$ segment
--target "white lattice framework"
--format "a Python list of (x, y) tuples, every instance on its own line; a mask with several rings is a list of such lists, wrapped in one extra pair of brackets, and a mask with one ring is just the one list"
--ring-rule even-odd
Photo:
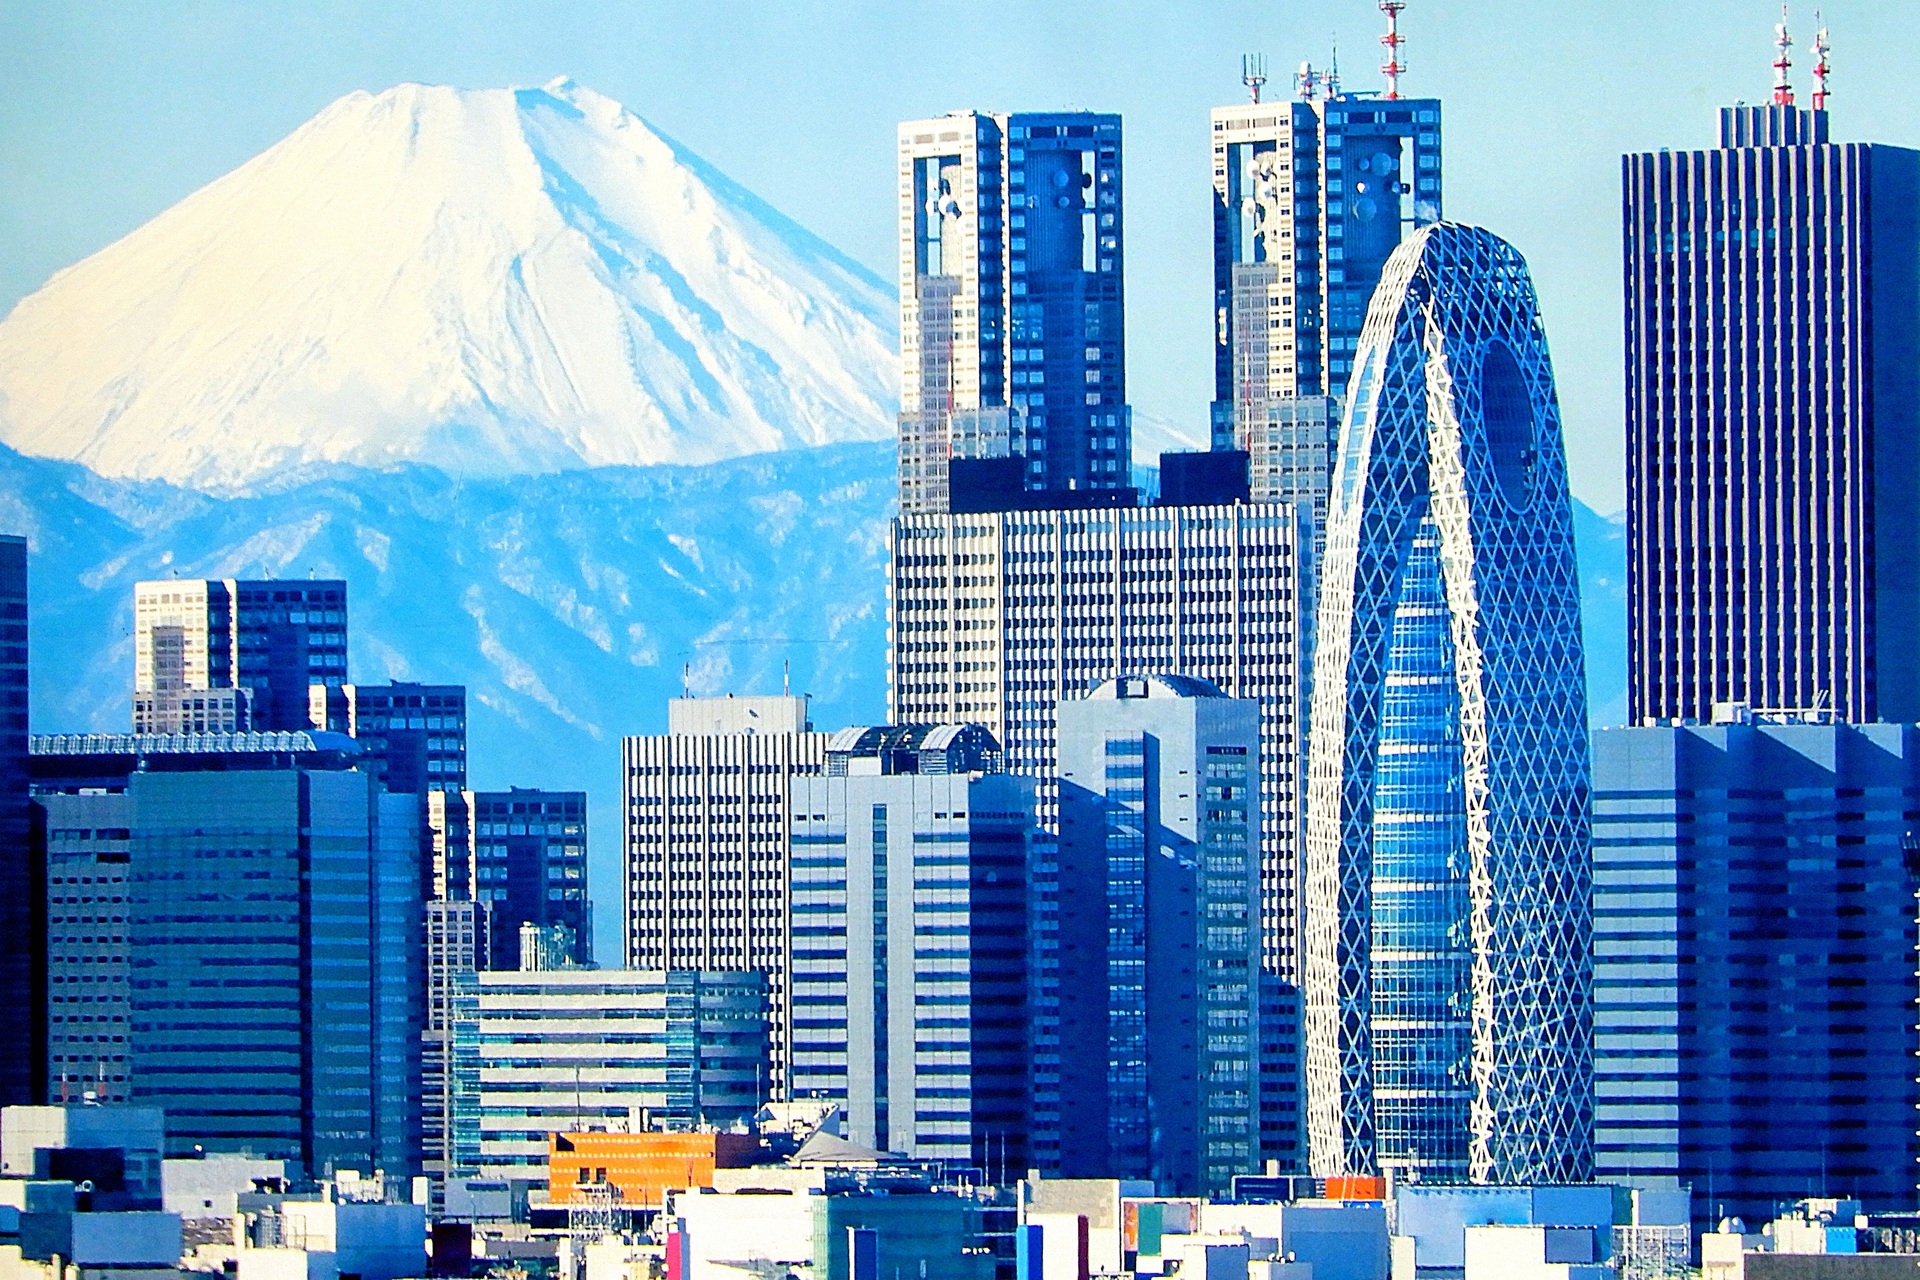
[(1318, 617), (1303, 866), (1303, 971), (1308, 1132), (1313, 1169), (1319, 1175), (1377, 1171), (1372, 981), (1373, 811), (1387, 645), (1409, 550), (1421, 524), (1438, 530), (1464, 786), (1461, 860), (1467, 885), (1470, 1009), (1468, 1176), (1475, 1182), (1581, 1181), (1590, 1176), (1592, 1115), (1590, 785), (1580, 613), (1564, 449), (1546, 339), (1524, 259), (1494, 234), (1440, 223), (1417, 231), (1389, 259), (1363, 331), (1334, 478)]

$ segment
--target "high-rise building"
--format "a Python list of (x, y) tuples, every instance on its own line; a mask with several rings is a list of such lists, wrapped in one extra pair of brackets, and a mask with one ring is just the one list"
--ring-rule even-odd
[(1758, 711), (1817, 711), (1850, 722), (1920, 720), (1920, 522), (1920, 236), (1920, 151), (1830, 140), (1822, 88), (1809, 111), (1795, 105), (1783, 72), (1771, 105), (1723, 108), (1718, 149), (1630, 154), (1622, 162), (1628, 513), (1629, 715), (1633, 722), (1711, 719), (1716, 703), (1743, 703)]
[(1859, 1199), (1871, 1207), (1912, 1206), (1917, 1158), (1913, 1048), (1920, 1031), (1914, 1000), (1915, 892), (1920, 874), (1914, 818), (1920, 807), (1920, 729), (1910, 725), (1760, 724), (1747, 719), (1729, 724), (1602, 729), (1594, 737), (1594, 1171), (1596, 1178), (1667, 1177), (1691, 1184), (1703, 1223), (1734, 1214), (1756, 1223), (1805, 1195)]
[(309, 721), (312, 727), (347, 734), (362, 745), (362, 769), (372, 773), (389, 793), (423, 795), (432, 792), (459, 792), (466, 788), (466, 687), (391, 681), (388, 685), (316, 684), (309, 687)]
[(1369, 300), (1389, 254), (1411, 230), (1441, 219), (1440, 101), (1348, 94), (1307, 67), (1298, 79), (1297, 100), (1242, 103), (1213, 109), (1215, 386), (1212, 447), (1249, 452), (1252, 499), (1309, 504), (1317, 530), (1324, 521), (1333, 439)]
[(130, 951), (129, 906), (133, 810), (131, 797), (121, 794), (44, 794), (38, 798), (45, 835), (45, 966), (48, 992), (58, 992), (46, 1015), (46, 1096), (51, 1101), (122, 1103), (131, 1099)]
[(1393, 1172), (1430, 1181), (1582, 1181), (1590, 1174), (1591, 1073), (1588, 754), (1579, 595), (1563, 443), (1547, 345), (1524, 260), (1511, 246), (1484, 230), (1440, 223), (1417, 231), (1390, 257), (1367, 320), (1340, 440), (1318, 605), (1306, 813), (1302, 991), (1310, 1156), (1315, 1174)]
[[(910, 514), (1021, 505), (1023, 493), (1095, 490), (1114, 496), (1130, 487), (1130, 425), (1125, 393), (1121, 123), (1117, 115), (1077, 112), (997, 114), (965, 111), (899, 125), (902, 408), (899, 422), (901, 510)], [(951, 459), (999, 460), (976, 467), (971, 493), (950, 483)]]
[[(896, 723), (980, 723), (1004, 745), (1009, 772), (1045, 780), (1055, 777), (1058, 706), (1122, 675), (1170, 671), (1210, 681), (1231, 696), (1260, 702), (1261, 922), (1266, 967), (1282, 976), (1295, 972), (1296, 841), (1304, 712), (1300, 669), (1309, 619), (1302, 615), (1301, 529), (1294, 510), (1276, 505), (1238, 506), (1018, 512), (903, 517), (893, 524), (889, 632), (889, 712)], [(1050, 786), (1042, 786), (1041, 818), (1051, 828), (1054, 816)]]
[(46, 1048), (43, 1040), (47, 994), (40, 902), (43, 896), (44, 860), (37, 846), (28, 794), (28, 547), (25, 537), (0, 534), (0, 990), (14, 992), (14, 1007), (27, 1021), (27, 1033), (8, 1035), (0, 1046), (0, 1106), (41, 1102), (45, 1084)]
[(625, 950), (628, 967), (765, 973), (771, 1041), (770, 1097), (784, 1097), (788, 1084), (789, 851), (793, 833), (791, 800), (796, 780), (823, 772), (826, 735), (813, 732), (805, 697), (782, 696), (671, 699), (668, 733), (624, 739)]
[(156, 580), (135, 584), (135, 638), (134, 729), (136, 733), (300, 731), (309, 727), (309, 685), (338, 686), (347, 681), (347, 600), (344, 580)]
[(980, 726), (852, 727), (834, 734), (826, 747), (826, 775), (796, 778), (793, 791), (791, 1014), (792, 1095), (840, 1104), (851, 1140), (882, 1150), (973, 1165), (997, 1184), (1027, 1168), (1029, 1131), (1027, 862), (1033, 823), (1033, 783), (1002, 773), (1000, 745)]
[(50, 822), (65, 823), (102, 863), (125, 830), (124, 904), (114, 904), (113, 884), (49, 885), (49, 915), (62, 919), (48, 946), (64, 954), (89, 940), (108, 939), (91, 965), (66, 965), (51, 1007), (69, 1060), (54, 1067), (99, 1070), (101, 1035), (124, 1035), (126, 1075), (138, 1103), (165, 1108), (170, 1151), (247, 1152), (299, 1162), (316, 1175), (344, 1167), (404, 1173), (417, 1162), (419, 1007), (423, 987), (417, 806), (410, 797), (390, 797), (354, 766), (359, 754), (350, 738), (318, 731), (200, 736), (68, 735), (33, 738), (32, 775)]
[(423, 1173), (443, 1186), (448, 1174), (477, 1164), (477, 1152), (455, 1150), (454, 1139), (464, 1131), (454, 1109), (471, 1098), (478, 1065), (469, 1045), (456, 1042), (457, 1027), (475, 1015), (479, 966), (487, 954), (486, 904), (473, 901), (436, 898), (425, 903), (426, 996), (421, 1043), (421, 1132)]
[(511, 1180), (545, 1183), (550, 1133), (631, 1125), (688, 1130), (707, 1124), (723, 1130), (752, 1118), (764, 1095), (767, 1045), (763, 980), (758, 974), (644, 970), (559, 969), (479, 973), (471, 1019), (460, 1021), (454, 1035), (461, 1055), (476, 1065), (453, 1109), (455, 1152), (473, 1153), (477, 1165), (464, 1171)]
[(1060, 1163), (1064, 1176), (1149, 1178), (1163, 1194), (1225, 1195), (1234, 1177), (1258, 1171), (1261, 948), (1259, 921), (1259, 706), (1189, 676), (1121, 676), (1060, 707), (1060, 768), (1058, 1037), (1061, 1044)]
[(472, 843), (473, 898), (486, 904), (486, 969), (511, 970), (521, 968), (520, 925), (563, 926), (570, 933), (569, 953), (574, 964), (592, 963), (591, 909), (587, 889), (587, 793), (513, 787), (506, 792), (466, 792)]

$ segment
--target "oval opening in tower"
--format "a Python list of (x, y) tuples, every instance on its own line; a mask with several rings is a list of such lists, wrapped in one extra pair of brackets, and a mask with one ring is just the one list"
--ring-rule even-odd
[(1481, 408), (1488, 449), (1496, 480), (1507, 503), (1517, 508), (1525, 507), (1531, 499), (1536, 458), (1534, 413), (1525, 380), (1516, 357), (1505, 344), (1497, 340), (1489, 343), (1483, 357), (1480, 376)]

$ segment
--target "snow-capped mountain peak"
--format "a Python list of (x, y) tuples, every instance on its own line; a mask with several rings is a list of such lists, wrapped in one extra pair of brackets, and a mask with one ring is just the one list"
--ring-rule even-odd
[(466, 90), (413, 84), (340, 98), (281, 142), (50, 281), (0, 322), (0, 440), (25, 452), (79, 461), (104, 474), (241, 490), (334, 463), (378, 467), (414, 460), (469, 474), (536, 472), (605, 464), (698, 463), (788, 447), (886, 436), (896, 397), (894, 298), (883, 283), (611, 100), (562, 78), (538, 89)]

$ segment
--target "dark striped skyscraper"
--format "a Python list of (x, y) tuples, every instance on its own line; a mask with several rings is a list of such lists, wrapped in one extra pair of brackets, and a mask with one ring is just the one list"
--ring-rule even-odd
[(1757, 712), (1816, 712), (1855, 722), (1920, 719), (1920, 502), (1920, 152), (1880, 145), (1829, 142), (1824, 88), (1801, 110), (1784, 84), (1771, 105), (1723, 109), (1718, 149), (1627, 155), (1623, 175), (1631, 718), (1712, 719), (1715, 703), (1745, 703)]

